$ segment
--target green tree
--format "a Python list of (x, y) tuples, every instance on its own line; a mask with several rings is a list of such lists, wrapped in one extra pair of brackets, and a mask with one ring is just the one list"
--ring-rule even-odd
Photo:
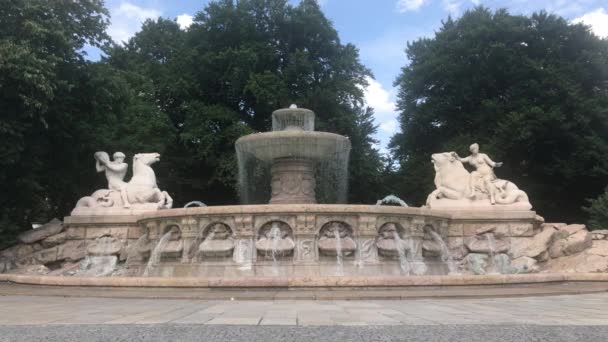
[(234, 143), (239, 136), (256, 131), (266, 131), (270, 129), (272, 111), (293, 104), (314, 110), (317, 115), (317, 128), (350, 136), (353, 147), (351, 168), (352, 202), (369, 202), (376, 199), (374, 193), (354, 186), (379, 181), (378, 172), (383, 164), (370, 136), (375, 132), (370, 112), (362, 109), (363, 95), (361, 88), (370, 72), (359, 61), (357, 48), (350, 44), (341, 44), (337, 33), (314, 0), (305, 0), (295, 7), (282, 0), (252, 0), (238, 1), (224, 0), (209, 3), (195, 18), (194, 24), (186, 31), (181, 31), (175, 22), (161, 18), (145, 23), (141, 31), (124, 46), (109, 49), (107, 63), (122, 70), (134, 70), (153, 82), (156, 102), (170, 118), (175, 128), (175, 138), (169, 148), (172, 168), (167, 176), (168, 190), (177, 195), (176, 203), (199, 199), (211, 204), (236, 202), (236, 165)]
[(599, 196), (595, 199), (589, 200), (588, 206), (583, 208), (584, 211), (589, 214), (588, 226), (590, 230), (599, 229), (608, 229), (608, 186), (605, 192)]
[(66, 213), (63, 206), (73, 204), (73, 199), (65, 200), (69, 196), (74, 195), (74, 188), (78, 186), (78, 168), (73, 168), (76, 161), (71, 158), (80, 157), (87, 148), (87, 139), (82, 140), (87, 120), (92, 118), (78, 103), (79, 86), (88, 79), (89, 64), (85, 61), (81, 51), (85, 44), (100, 46), (106, 41), (107, 12), (99, 0), (68, 1), (16, 0), (0, 2), (0, 130), (0, 191), (4, 194), (0, 200), (0, 235), (5, 237), (3, 243), (9, 243), (12, 237), (18, 230), (25, 229), (34, 221)]
[(580, 221), (583, 215), (580, 209), (586, 198), (596, 197), (608, 180), (608, 42), (595, 36), (583, 24), (571, 25), (563, 18), (542, 12), (528, 16), (511, 15), (504, 10), (493, 12), (479, 6), (456, 20), (449, 18), (433, 38), (420, 39), (407, 45), (408, 64), (404, 68), (394, 84), (399, 88), (398, 103), (401, 131), (393, 137), (391, 144), (395, 158), (400, 161), (402, 178), (401, 195), (420, 205), (433, 186), (433, 173), (429, 158), (432, 153), (442, 151), (456, 151), (464, 156), (470, 143), (479, 142), (483, 150), (496, 160), (504, 161), (505, 166), (497, 171), (498, 177), (512, 180), (528, 193), (536, 210), (552, 220)]

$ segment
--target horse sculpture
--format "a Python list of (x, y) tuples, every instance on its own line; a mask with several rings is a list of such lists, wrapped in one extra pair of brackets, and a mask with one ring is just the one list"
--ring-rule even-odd
[[(113, 189), (102, 189), (95, 191), (92, 195), (81, 198), (77, 203), (72, 215), (77, 214), (88, 208), (96, 208), (121, 209), (131, 207), (134, 209), (145, 209), (149, 210), (160, 209), (168, 209), (172, 207), (173, 200), (167, 192), (159, 189), (156, 182), (156, 177), (151, 165), (160, 160), (160, 154), (156, 153), (138, 153), (133, 158), (133, 175), (130, 181), (124, 184), (129, 204), (123, 203), (120, 191)], [(97, 152), (95, 157), (102, 155), (102, 153)]]
[[(443, 205), (452, 207), (459, 206), (463, 207), (490, 204), (488, 191), (481, 182), (481, 179), (477, 179), (471, 182), (471, 174), (467, 171), (463, 165), (452, 153), (445, 152), (443, 153), (437, 153), (432, 155), (432, 161), (436, 173), (434, 181), (436, 189), (428, 195), (426, 205), (432, 208), (442, 207)], [(508, 206), (526, 210), (531, 209), (527, 194), (521, 190), (513, 183), (509, 181), (501, 179), (496, 179), (491, 183), (495, 188), (495, 200), (498, 208)], [(476, 187), (474, 192), (471, 188), (471, 183)], [(472, 193), (476, 194), (471, 198)]]

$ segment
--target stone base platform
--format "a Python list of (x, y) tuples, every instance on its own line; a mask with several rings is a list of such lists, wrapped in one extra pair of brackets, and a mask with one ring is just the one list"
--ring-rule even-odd
[[(264, 205), (227, 206), (169, 209), (139, 215), (111, 216), (72, 216), (64, 218), (64, 226), (68, 240), (90, 246), (100, 238), (112, 239), (121, 261), (126, 261), (131, 250), (141, 250), (143, 255), (132, 258), (142, 270), (158, 242), (170, 229), (177, 233), (161, 253), (160, 264), (153, 265), (149, 275), (204, 277), (228, 277), (236, 279), (246, 276), (330, 276), (336, 272), (336, 253), (331, 249), (335, 246), (353, 246), (344, 258), (343, 276), (380, 276), (401, 274), (399, 254), (395, 246), (402, 245), (410, 263), (425, 262), (428, 267), (425, 275), (447, 274), (447, 264), (441, 264), (442, 248), (435, 237), (440, 236), (452, 254), (455, 263), (467, 263), (465, 256), (469, 254), (483, 264), (479, 269), (490, 267), (488, 233), (492, 234), (496, 245), (495, 252), (513, 260), (525, 254), (521, 250), (532, 243), (534, 238), (540, 231), (541, 220), (534, 211), (474, 210), (445, 211), (436, 209), (370, 205), (272, 204)], [(278, 246), (287, 246), (274, 258), (263, 247), (272, 245), (270, 230), (275, 227), (281, 231)], [(507, 273), (521, 273), (529, 270), (511, 268)], [(338, 231), (342, 241), (338, 242), (334, 235)], [(365, 265), (365, 272), (360, 268), (352, 265)], [(402, 241), (395, 241), (397, 234)]]
[(0, 295), (25, 295), (90, 297), (155, 298), (240, 299), (391, 299), (453, 297), (498, 297), (556, 295), (608, 292), (608, 275), (593, 273), (566, 273), (554, 274), (459, 276), (381, 277), (320, 277), (312, 278), (290, 277), (263, 277), (239, 279), (224, 279), (140, 277), (79, 277), (33, 276), (6, 274), (0, 274)]

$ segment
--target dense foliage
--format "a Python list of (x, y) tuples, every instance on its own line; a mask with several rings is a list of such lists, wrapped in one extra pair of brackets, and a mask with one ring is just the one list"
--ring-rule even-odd
[(565, 19), (541, 12), (528, 17), (510, 14), (503, 10), (493, 13), (487, 9), (479, 7), (466, 13), (457, 20), (448, 19), (433, 38), (424, 38), (408, 44), (407, 53), (410, 63), (403, 68), (395, 83), (399, 90), (398, 97), (401, 131), (393, 137), (391, 146), (401, 166), (401, 194), (410, 202), (421, 204), (433, 186), (433, 173), (429, 158), (433, 152), (454, 151), (467, 156), (469, 144), (475, 142), (495, 160), (504, 162), (504, 166), (497, 170), (498, 177), (513, 181), (528, 193), (536, 210), (550, 220), (581, 221), (585, 218), (581, 210), (586, 198), (596, 198), (608, 182), (608, 41), (594, 36), (584, 25), (570, 25)]
[[(512, 180), (528, 192), (537, 210), (551, 219), (580, 220), (585, 198), (596, 198), (586, 210), (592, 217), (592, 224), (605, 225), (606, 194), (597, 197), (608, 181), (608, 42), (593, 36), (585, 26), (568, 24), (564, 19), (543, 13), (528, 17), (476, 8), (457, 20), (448, 19), (434, 37), (407, 44), (409, 62), (397, 80), (402, 131), (392, 139), (393, 155), (384, 160), (374, 147), (373, 109), (364, 106), (362, 88), (371, 72), (360, 63), (357, 49), (352, 44), (342, 44), (337, 33), (314, 0), (304, 0), (295, 6), (284, 0), (223, 0), (212, 2), (198, 13), (192, 26), (182, 31), (175, 21), (161, 18), (147, 21), (133, 38), (118, 46), (106, 34), (109, 18), (101, 0), (61, 1), (17, 0), (0, 2), (0, 192), (0, 245), (10, 244), (16, 233), (29, 228), (31, 223), (69, 214), (78, 198), (104, 186), (104, 178), (94, 174), (92, 153), (98, 150), (125, 152), (129, 157), (138, 152), (161, 152), (163, 161), (155, 167), (160, 187), (173, 195), (177, 206), (196, 199), (211, 204), (237, 204), (234, 140), (247, 133), (270, 130), (272, 110), (294, 104), (316, 111), (318, 129), (347, 135), (352, 143), (349, 203), (372, 203), (396, 188), (409, 204), (420, 205), (433, 185), (429, 155), (434, 152), (455, 150), (464, 155), (469, 142), (479, 141), (483, 151), (506, 164), (498, 172), (499, 177)], [(98, 63), (86, 60), (85, 46), (101, 47), (106, 54)]]
[(585, 212), (589, 213), (589, 218), (588, 225), (590, 229), (608, 229), (608, 186), (605, 192), (595, 199), (589, 200), (589, 205), (583, 208)]
[(106, 41), (107, 12), (99, 0), (81, 1), (55, 1), (50, 11), (48, 1), (40, 0), (0, 1), (0, 194), (0, 236), (10, 239), (18, 230), (26, 229), (33, 220), (46, 219), (49, 213), (66, 213), (75, 198), (83, 191), (81, 179), (83, 169), (80, 163), (83, 156), (90, 154), (97, 138), (94, 133), (94, 127), (104, 119), (91, 109), (94, 96), (90, 89), (96, 78), (92, 66), (84, 60), (81, 50), (85, 44), (99, 46)]
[[(167, 138), (165, 164), (172, 168), (160, 179), (179, 203), (195, 199), (211, 204), (236, 203), (235, 189), (236, 169), (234, 143), (237, 138), (250, 132), (271, 130), (271, 111), (294, 104), (316, 111), (316, 128), (349, 136), (353, 145), (351, 184), (354, 184), (350, 202), (370, 202), (379, 197), (382, 163), (371, 136), (375, 131), (371, 109), (363, 108), (363, 94), (361, 89), (370, 73), (359, 61), (357, 48), (350, 44), (341, 44), (337, 33), (314, 0), (304, 0), (294, 7), (284, 0), (259, 0), (239, 1), (225, 0), (211, 3), (195, 17), (194, 24), (184, 31), (173, 21), (162, 19), (146, 22), (139, 33), (125, 45), (113, 48), (104, 63), (126, 72), (136, 72), (150, 80), (158, 106), (169, 118), (174, 128), (174, 135)], [(367, 190), (357, 191), (363, 185)]]
[[(94, 174), (92, 154), (95, 150), (121, 151), (131, 156), (136, 152), (161, 152), (163, 161), (155, 167), (160, 187), (173, 195), (177, 206), (191, 200), (201, 200), (209, 204), (234, 204), (238, 201), (235, 189), (236, 165), (234, 143), (237, 138), (250, 132), (270, 130), (270, 112), (293, 103), (315, 110), (317, 116), (317, 128), (350, 136), (353, 147), (351, 170), (351, 202), (371, 203), (380, 197), (382, 161), (373, 144), (373, 110), (363, 106), (362, 86), (370, 72), (360, 63), (357, 50), (352, 44), (342, 44), (337, 33), (314, 0), (305, 0), (294, 6), (283, 0), (224, 0), (210, 3), (196, 16), (194, 25), (182, 31), (175, 21), (160, 18), (145, 22), (140, 32), (123, 45), (112, 44), (105, 32), (109, 18), (101, 0), (63, 1), (17, 0), (0, 3), (0, 125), (0, 190), (3, 194), (0, 204), (0, 235), (7, 244), (17, 231), (27, 229), (32, 222), (67, 215), (79, 198), (104, 185), (104, 178)], [(83, 50), (85, 44), (102, 47), (106, 55), (99, 63), (86, 61)]]

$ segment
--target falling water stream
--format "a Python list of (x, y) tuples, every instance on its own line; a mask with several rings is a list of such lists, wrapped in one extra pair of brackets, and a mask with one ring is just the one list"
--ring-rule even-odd
[(427, 266), (422, 257), (421, 253), (418, 252), (419, 250), (416, 245), (414, 239), (410, 238), (408, 240), (408, 244), (411, 257), (411, 264), (412, 272), (416, 275), (424, 275), (427, 271)]
[(134, 244), (129, 246), (127, 250), (127, 256), (126, 263), (125, 263), (127, 267), (132, 264), (132, 260), (138, 257), (140, 250), (148, 241), (148, 236), (149, 235), (145, 234), (138, 238), (138, 239)]
[(496, 250), (496, 242), (493, 234), (491, 233), (486, 233), (485, 235), (488, 243), (488, 247), (490, 259), (490, 268), (488, 273), (491, 274), (498, 274), (501, 272), (498, 272), (495, 258)]
[[(212, 228), (204, 239), (203, 238), (202, 245), (204, 246), (208, 245), (215, 237), (215, 232)], [(199, 252), (200, 254), (200, 247), (198, 247), (202, 244), (198, 243), (197, 244), (195, 247), (198, 255)]]
[(401, 270), (407, 275), (410, 275), (411, 271), (411, 266), (408, 260), (407, 259), (404, 242), (399, 235), (397, 231), (393, 231), (393, 236), (396, 248), (398, 253), (400, 266)]
[(155, 247), (151, 253), (149, 260), (143, 273), (143, 276), (148, 276), (153, 267), (159, 264), (161, 258), (162, 252), (169, 241), (173, 231), (169, 231), (164, 234)]
[(338, 276), (342, 276), (344, 275), (343, 264), (343, 258), (342, 243), (339, 231), (337, 230), (338, 229), (334, 230), (334, 235), (336, 242), (336, 275)]
[(278, 260), (277, 255), (278, 257), (278, 250), (279, 244), (281, 240), (281, 231), (279, 227), (276, 223), (273, 223), (270, 230), (271, 246), (271, 254), (273, 262), (273, 273), (275, 276), (279, 276)]
[(235, 256), (235, 260), (239, 265), (238, 269), (242, 271), (252, 270), (252, 251), (251, 242), (246, 240), (238, 240), (236, 246), (236, 250), (234, 256)]
[(440, 245), (441, 253), (441, 257), (444, 263), (446, 263), (448, 267), (449, 274), (459, 274), (458, 269), (456, 264), (454, 261), (450, 251), (445, 242), (439, 234), (433, 230), (429, 230), (434, 240)]

